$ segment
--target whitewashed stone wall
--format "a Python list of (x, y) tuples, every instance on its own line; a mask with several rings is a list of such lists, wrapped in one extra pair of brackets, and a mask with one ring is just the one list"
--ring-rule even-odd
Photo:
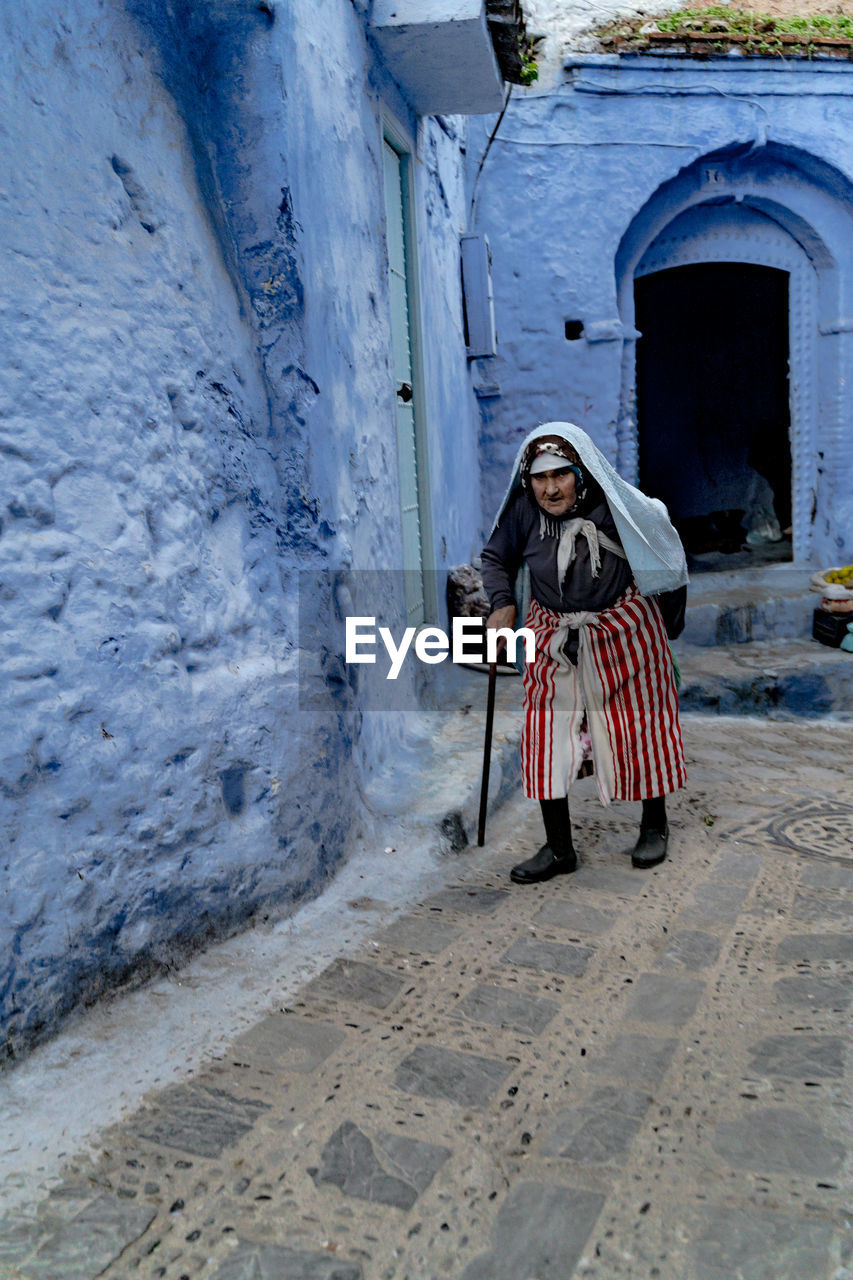
[(537, 50), (540, 73), (533, 92), (551, 88), (560, 81), (563, 60), (568, 51), (594, 51), (598, 46), (592, 33), (597, 28), (620, 18), (631, 18), (648, 13), (661, 14), (685, 7), (684, 0), (657, 0), (654, 4), (625, 0), (525, 0), (524, 6), (527, 28), (531, 36), (541, 37)]

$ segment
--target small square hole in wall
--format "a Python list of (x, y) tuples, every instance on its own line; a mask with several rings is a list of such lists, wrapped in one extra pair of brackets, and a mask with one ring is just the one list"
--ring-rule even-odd
[(567, 340), (572, 341), (580, 339), (583, 333), (584, 326), (582, 320), (565, 320), (565, 336)]

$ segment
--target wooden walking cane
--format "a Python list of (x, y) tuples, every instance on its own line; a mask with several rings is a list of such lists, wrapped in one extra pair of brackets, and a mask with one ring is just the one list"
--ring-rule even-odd
[(489, 669), (485, 733), (478, 829), (478, 846), (484, 846), (490, 767), (490, 761), (495, 699), (496, 685), (496, 662), (490, 662)]

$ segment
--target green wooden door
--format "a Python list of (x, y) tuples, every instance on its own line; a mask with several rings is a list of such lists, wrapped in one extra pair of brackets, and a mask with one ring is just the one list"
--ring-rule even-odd
[(419, 625), (425, 618), (422, 526), (420, 504), (421, 489), (419, 473), (418, 429), (413, 355), (411, 293), (409, 274), (410, 253), (406, 186), (403, 169), (407, 159), (384, 140), (384, 180), (389, 273), (393, 367), (396, 395), (396, 435), (402, 528), (402, 565), (404, 572), (407, 619), (409, 625)]

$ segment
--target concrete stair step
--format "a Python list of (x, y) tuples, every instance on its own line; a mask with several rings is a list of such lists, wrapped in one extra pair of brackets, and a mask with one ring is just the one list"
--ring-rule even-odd
[(780, 639), (722, 646), (687, 645), (681, 637), (673, 646), (681, 668), (682, 682), (679, 699), (682, 712), (727, 715), (760, 715), (771, 718), (793, 719), (830, 717), (849, 721), (853, 720), (853, 654), (823, 645), (809, 638)]
[(813, 610), (820, 605), (820, 597), (809, 589), (811, 569), (795, 569), (787, 564), (764, 569), (696, 574), (690, 581), (683, 643), (695, 646), (737, 645), (789, 637), (808, 637), (811, 633)]

